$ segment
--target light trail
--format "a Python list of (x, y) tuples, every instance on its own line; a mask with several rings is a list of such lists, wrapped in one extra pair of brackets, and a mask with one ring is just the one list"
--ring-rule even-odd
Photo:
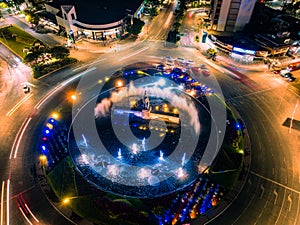
[(150, 47), (147, 46), (143, 48), (138, 51), (134, 52), (131, 54), (124, 57), (118, 60), (120, 61), (125, 60), (123, 59), (129, 58), (139, 53), (148, 49)]
[(24, 97), (5, 115), (8, 116), (10, 117), (17, 109), (31, 97), (34, 95), (32, 94), (30, 94)]
[(23, 136), (28, 125), (32, 118), (28, 118), (27, 121), (22, 129), (16, 145), (14, 156), (14, 158), (16, 158), (20, 142), (21, 142), (22, 136)]
[(73, 69), (73, 73), (74, 72), (81, 69), (85, 67), (87, 67), (91, 65), (95, 64), (102, 61), (106, 60), (106, 58), (102, 58), (102, 59), (97, 60), (91, 63), (87, 64), (84, 65)]
[(28, 211), (30, 214), (34, 219), (36, 221), (39, 223), (39, 221), (34, 215), (25, 202), (25, 206)]
[(1, 197), (1, 203), (0, 201), (1, 205), (1, 216), (0, 225), (3, 225), (3, 216), (4, 216), (3, 212), (4, 208), (3, 209), (4, 205), (3, 206), (4, 202), (4, 195), (5, 181), (2, 181)]
[(21, 212), (23, 216), (30, 225), (33, 225), (29, 219), (27, 217), (21, 207), (18, 207)]
[(10, 209), (9, 202), (10, 198), (9, 200), (10, 193), (9, 195), (10, 185), (10, 181), (8, 178), (7, 183), (7, 197), (6, 195), (7, 199), (7, 205), (6, 203), (7, 209), (7, 224), (5, 225), (9, 225), (10, 223), (10, 211), (9, 207)]
[[(87, 73), (92, 71), (96, 69), (96, 67), (93, 67), (69, 79), (58, 85), (42, 98), (34, 107), (34, 109), (35, 111), (41, 107), (43, 103), (44, 103), (53, 95), (62, 88), (76, 79), (77, 79)], [(33, 113), (32, 112), (31, 116), (24, 121), (19, 131), (18, 132), (11, 149), (9, 160), (10, 159), (12, 158), (13, 151), (14, 153), (14, 158), (16, 158), (20, 143), (23, 136), (25, 132), (27, 127), (31, 120), (33, 115), (35, 112)]]
[(16, 136), (12, 146), (9, 158), (10, 160), (12, 157), (13, 151), (14, 151), (17, 140), (22, 130), (22, 128), (26, 122), (26, 120), (24, 121), (23, 122), (20, 129), (19, 130)]
[(62, 88), (76, 79), (77, 79), (82, 76), (89, 72), (90, 72), (96, 69), (96, 67), (91, 67), (93, 68), (88, 69), (81, 73), (65, 81), (57, 86), (53, 89), (47, 94), (36, 104), (34, 108), (37, 109), (39, 109), (42, 104), (46, 102), (49, 98)]
[(164, 24), (164, 28), (167, 28), (168, 27), (170, 22), (173, 15), (173, 14), (172, 10), (169, 14), (167, 19)]

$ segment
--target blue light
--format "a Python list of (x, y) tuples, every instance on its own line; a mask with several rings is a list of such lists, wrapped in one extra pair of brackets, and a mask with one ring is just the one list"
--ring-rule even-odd
[(45, 135), (46, 136), (48, 136), (49, 137), (51, 133), (49, 129), (47, 128), (45, 128), (43, 132)]
[(236, 126), (237, 129), (240, 129), (240, 124), (237, 123)]
[(41, 148), (41, 153), (47, 155), (48, 155), (49, 152), (46, 146), (44, 145), (43, 145), (39, 148)]
[(57, 121), (53, 118), (49, 118), (48, 120), (48, 124), (49, 123), (53, 125), (56, 124)]

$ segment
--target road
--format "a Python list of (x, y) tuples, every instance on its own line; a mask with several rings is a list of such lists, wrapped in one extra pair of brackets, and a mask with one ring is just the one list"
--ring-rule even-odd
[[(300, 201), (300, 166), (298, 162), (300, 145), (300, 132), (284, 123), (288, 117), (300, 121), (299, 96), (289, 83), (285, 82), (266, 71), (262, 72), (251, 72), (240, 70), (245, 77), (241, 80), (234, 77), (230, 71), (209, 62), (211, 74), (217, 79), (227, 100), (239, 113), (243, 119), (250, 135), (252, 156), (249, 175), (244, 187), (237, 197), (225, 211), (215, 219), (206, 224), (262, 224), (295, 225), (300, 223), (299, 213)], [(32, 96), (24, 101), (10, 116), (6, 115), (22, 97), (19, 90), (19, 94), (12, 93), (8, 95), (15, 95), (14, 100), (5, 102), (5, 106), (0, 109), (0, 122), (1, 126), (0, 139), (1, 191), (4, 197), (0, 204), (4, 211), (3, 220), (5, 225), (9, 214), (9, 224), (29, 224), (18, 209), (17, 198), (22, 194), (33, 214), (42, 224), (71, 224), (68, 220), (54, 210), (41, 191), (39, 184), (29, 171), (36, 159), (36, 146), (31, 142), (45, 119), (64, 99), (67, 91), (61, 89), (47, 100), (38, 109), (34, 108), (41, 100), (48, 93), (57, 85), (85, 69), (90, 68), (89, 76), (98, 76), (100, 80), (126, 65), (139, 61), (157, 61), (162, 60), (163, 56), (182, 57), (193, 60), (199, 65), (208, 61), (194, 49), (182, 47), (176, 48), (164, 48), (164, 41), (151, 38), (122, 51), (103, 55), (88, 66), (79, 68), (74, 70), (68, 69), (61, 71), (58, 76), (50, 76), (36, 82), (32, 92)], [(25, 133), (18, 133), (21, 127), (26, 127)], [(32, 215), (29, 219), (32, 223), (38, 224)], [(8, 211), (6, 197), (10, 198)], [(201, 76), (197, 79), (210, 79)], [(154, 38), (160, 39), (160, 35)]]

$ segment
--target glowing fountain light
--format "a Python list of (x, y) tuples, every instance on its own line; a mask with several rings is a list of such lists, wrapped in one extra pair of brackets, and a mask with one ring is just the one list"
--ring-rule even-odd
[(159, 160), (164, 161), (165, 161), (163, 155), (164, 157), (164, 153), (160, 150), (160, 153)]
[(81, 155), (78, 159), (79, 164), (89, 164), (89, 159), (88, 155), (84, 154), (81, 154)]
[(88, 146), (87, 143), (87, 141), (83, 133), (82, 135), (83, 141), (86, 147)]
[(139, 147), (136, 143), (133, 143), (131, 147), (131, 152), (135, 155), (139, 152), (140, 148)]
[(115, 177), (117, 176), (119, 172), (119, 167), (118, 169), (117, 165), (110, 165), (106, 168), (108, 168), (107, 174), (112, 176)]
[(143, 151), (146, 151), (145, 146), (145, 136), (142, 141), (142, 145)]
[(141, 168), (137, 173), (138, 178), (140, 179), (144, 179), (148, 177), (150, 177), (151, 173), (149, 169)]
[(121, 159), (122, 157), (121, 149), (119, 147), (118, 153), (118, 157), (116, 158)]
[(181, 165), (183, 167), (185, 163), (185, 161), (186, 153), (184, 153), (182, 158)]
[(175, 171), (175, 172), (177, 176), (178, 179), (183, 179), (187, 177), (187, 174), (185, 170), (181, 167), (179, 168)]

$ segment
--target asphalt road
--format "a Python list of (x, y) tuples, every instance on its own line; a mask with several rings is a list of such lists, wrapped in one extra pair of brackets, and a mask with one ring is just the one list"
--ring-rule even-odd
[[(291, 86), (280, 78), (275, 77), (268, 72), (255, 72), (239, 71), (244, 75), (243, 79), (236, 79), (227, 69), (216, 67), (210, 67), (211, 75), (216, 77), (223, 91), (225, 97), (231, 105), (235, 107), (243, 119), (250, 135), (252, 156), (249, 176), (244, 187), (235, 200), (221, 215), (207, 224), (257, 224), (298, 225), (300, 221), (299, 215), (300, 199), (300, 167), (298, 162), (300, 145), (300, 134), (298, 130), (283, 125), (287, 118), (293, 118), (300, 121), (299, 96)], [(12, 93), (12, 99), (5, 104), (1, 104), (0, 115), (0, 139), (1, 191), (4, 190), (4, 213), (4, 218), (7, 222), (6, 192), (9, 187), (10, 211), (10, 224), (28, 224), (18, 208), (17, 197), (23, 195), (29, 207), (41, 224), (69, 224), (68, 220), (54, 210), (43, 194), (37, 181), (30, 172), (30, 168), (35, 161), (36, 153), (32, 141), (36, 127), (40, 126), (44, 120), (59, 104), (66, 96), (67, 92), (62, 89), (47, 100), (37, 109), (33, 109), (46, 94), (63, 81), (87, 68), (90, 68), (89, 76), (97, 76), (102, 79), (125, 65), (140, 61), (160, 61), (164, 56), (181, 57), (194, 60), (198, 65), (207, 62), (196, 50), (182, 47), (178, 48), (164, 48), (164, 41), (143, 41), (123, 51), (103, 55), (93, 63), (85, 67), (63, 70), (54, 76), (50, 76), (36, 82), (32, 92), (32, 96), (21, 104), (19, 108), (9, 116), (6, 115), (22, 96)], [(28, 124), (20, 142), (15, 142), (16, 137), (20, 137), (19, 128)], [(32, 223), (37, 224), (33, 217), (29, 218)], [(8, 178), (11, 183), (8, 187)], [(201, 79), (207, 79), (199, 75)], [(32, 119), (28, 123), (28, 117)]]

